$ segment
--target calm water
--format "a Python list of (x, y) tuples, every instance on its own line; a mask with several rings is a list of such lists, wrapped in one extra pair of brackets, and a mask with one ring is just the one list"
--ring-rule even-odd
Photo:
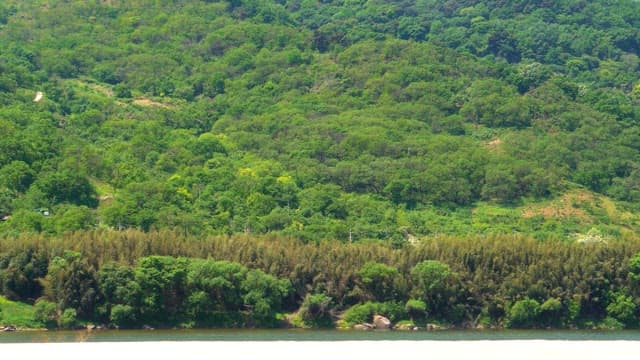
[(435, 331), (363, 331), (341, 330), (297, 330), (155, 330), (151, 331), (133, 330), (81, 331), (28, 331), (22, 332), (0, 333), (0, 343), (93, 342), (146, 342), (169, 341), (220, 341), (229, 342), (252, 341), (312, 341), (316, 342), (331, 341), (461, 341), (500, 340), (558, 340), (581, 341), (602, 341), (623, 340), (640, 341), (640, 331), (595, 331), (505, 330), (459, 331), (455, 330)]

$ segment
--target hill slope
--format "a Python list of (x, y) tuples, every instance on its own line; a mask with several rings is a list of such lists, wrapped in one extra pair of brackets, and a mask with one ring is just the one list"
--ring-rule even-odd
[[(540, 238), (569, 237), (592, 230), (611, 237), (639, 231), (636, 201), (640, 199), (640, 101), (639, 73), (640, 7), (638, 2), (515, 1), (510, 3), (473, 1), (370, 1), (366, 2), (262, 1), (184, 1), (173, 2), (117, 1), (92, 2), (6, 1), (0, 8), (0, 160), (0, 231), (60, 233), (96, 227), (155, 229), (174, 228), (194, 234), (258, 233), (275, 232), (308, 240), (332, 238), (343, 240), (381, 239), (395, 241), (432, 234), (530, 233)], [(38, 90), (44, 93), (42, 101), (33, 101)]]

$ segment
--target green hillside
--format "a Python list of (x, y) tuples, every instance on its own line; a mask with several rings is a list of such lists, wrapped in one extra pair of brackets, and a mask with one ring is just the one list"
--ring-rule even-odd
[(430, 323), (461, 327), (608, 328), (639, 327), (640, 319), (640, 1), (311, 0), (91, 0), (5, 0), (0, 3), (0, 295), (0, 325), (73, 328), (89, 322), (116, 327), (193, 327), (352, 326), (385, 314), (394, 324), (425, 326)]
[(636, 1), (302, 1), (10, 1), (0, 4), (0, 191), (1, 233), (41, 232), (55, 234), (98, 227), (150, 230), (173, 229), (191, 234), (277, 233), (306, 240), (336, 239), (340, 241), (378, 239), (398, 244), (407, 239), (438, 234), (531, 234), (538, 238), (571, 238), (592, 230), (611, 237), (639, 233), (640, 160), (640, 4)]

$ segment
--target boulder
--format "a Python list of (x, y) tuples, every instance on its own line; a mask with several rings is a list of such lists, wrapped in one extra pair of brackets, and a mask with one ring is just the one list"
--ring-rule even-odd
[(12, 325), (8, 325), (3, 328), (0, 328), (0, 330), (6, 332), (10, 332), (17, 331), (17, 329), (16, 327)]
[(386, 330), (391, 329), (391, 321), (387, 318), (383, 316), (377, 315), (375, 315), (373, 319), (373, 323), (374, 323), (376, 329), (384, 329)]
[(353, 326), (353, 329), (358, 330), (372, 330), (374, 329), (374, 325), (367, 323), (361, 323), (363, 324), (358, 324)]

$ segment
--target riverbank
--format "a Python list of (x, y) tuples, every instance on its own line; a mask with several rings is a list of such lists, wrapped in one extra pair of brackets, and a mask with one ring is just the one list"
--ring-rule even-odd
[(282, 341), (266, 342), (215, 342), (124, 342), (1, 344), (0, 347), (4, 358), (55, 359), (84, 359), (89, 357), (94, 360), (119, 358), (130, 358), (138, 354), (157, 359), (188, 359), (222, 357), (244, 359), (254, 358), (283, 360), (287, 359), (368, 358), (382, 358), (401, 355), (427, 357), (431, 359), (446, 358), (482, 360), (521, 359), (565, 359), (578, 358), (582, 360), (593, 359), (635, 359), (640, 351), (640, 341), (560, 341), (538, 340), (511, 340), (509, 341), (355, 341), (333, 342)]
[[(203, 239), (170, 233), (112, 232), (78, 232), (61, 238), (30, 237), (6, 238), (0, 240), (0, 281), (3, 296), (29, 305), (18, 320), (5, 317), (19, 313), (0, 304), (0, 324), (22, 327), (76, 328), (91, 322), (114, 328), (141, 328), (145, 325), (157, 328), (214, 328), (337, 327), (373, 324), (375, 315), (385, 316), (391, 325), (426, 327), (430, 324), (458, 328), (594, 328), (611, 329), (638, 328), (640, 321), (634, 299), (640, 291), (636, 278), (640, 275), (640, 237), (613, 243), (582, 244), (506, 237), (484, 238), (438, 238), (399, 249), (381, 243), (305, 243), (295, 239), (258, 237), (212, 237)], [(19, 319), (37, 322), (32, 326), (18, 323)]]

